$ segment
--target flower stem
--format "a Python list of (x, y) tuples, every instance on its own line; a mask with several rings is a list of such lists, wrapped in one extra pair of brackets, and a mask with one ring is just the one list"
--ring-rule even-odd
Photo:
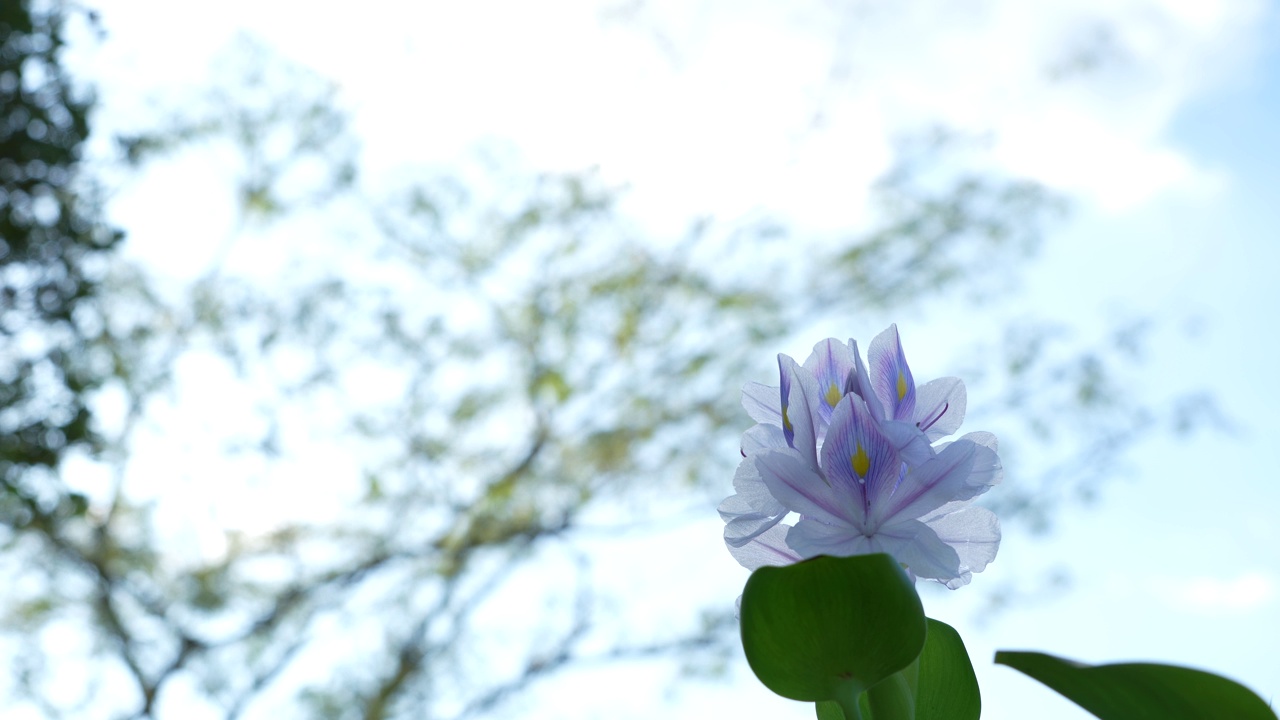
[(840, 707), (843, 714), (844, 720), (863, 720), (863, 716), (859, 702), (859, 694), (845, 694), (843, 693), (834, 700)]

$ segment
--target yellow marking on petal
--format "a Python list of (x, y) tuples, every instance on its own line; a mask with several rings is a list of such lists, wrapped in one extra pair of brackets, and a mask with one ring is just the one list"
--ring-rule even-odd
[(870, 460), (864, 448), (861, 443), (857, 443), (855, 452), (851, 459), (851, 465), (855, 475), (859, 478), (865, 478), (869, 470)]
[(793, 431), (793, 427), (791, 422), (788, 416), (788, 409), (784, 406), (782, 409), (782, 419), (784, 428), (788, 431)]
[(826, 393), (825, 398), (828, 405), (834, 408), (842, 397), (843, 396), (837, 384), (833, 382)]
[(900, 370), (898, 374), (897, 387), (898, 400), (901, 401), (907, 393), (908, 389), (905, 374)]

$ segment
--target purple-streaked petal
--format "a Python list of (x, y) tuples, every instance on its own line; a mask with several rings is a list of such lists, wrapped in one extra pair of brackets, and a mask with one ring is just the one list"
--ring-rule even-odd
[(861, 400), (850, 394), (836, 408), (823, 450), (823, 467), (834, 488), (844, 491), (859, 512), (854, 516), (859, 522), (859, 527), (865, 527), (867, 514), (874, 505), (877, 493), (890, 493), (899, 481), (902, 462), (888, 438), (884, 436)]
[(802, 366), (815, 377), (818, 391), (816, 407), (822, 420), (829, 424), (833, 410), (845, 394), (850, 375), (854, 372), (855, 365), (848, 346), (831, 337), (816, 344), (811, 354)]
[(779, 388), (755, 382), (749, 382), (742, 387), (742, 405), (752, 419), (759, 423), (763, 423), (782, 427), (781, 409), (779, 399)]
[(813, 471), (818, 472), (817, 451), (817, 440), (813, 409), (816, 405), (817, 385), (812, 375), (788, 356), (780, 353), (778, 357), (781, 384), (780, 391), (782, 411), (782, 424), (784, 435), (789, 445), (800, 453), (801, 457)]
[(868, 354), (871, 376), (871, 383), (875, 393), (883, 404), (885, 419), (911, 422), (915, 421), (916, 388), (910, 369), (906, 361), (895, 324), (878, 335), (869, 346)]
[(815, 519), (806, 517), (801, 519), (796, 525), (788, 530), (786, 538), (788, 545), (805, 559), (821, 555), (844, 557), (882, 551), (875, 538), (868, 538), (860, 531), (848, 525), (823, 523)]
[[(959, 579), (965, 574), (958, 554), (955, 549), (940, 539), (933, 529), (918, 520), (906, 520), (881, 529), (875, 536), (884, 549), (916, 576), (948, 583)], [(969, 582), (967, 578), (960, 585)]]
[(855, 340), (851, 339), (848, 342), (855, 366), (854, 372), (850, 376), (846, 390), (846, 394), (850, 392), (863, 399), (872, 417), (878, 421), (883, 420), (885, 416), (883, 407), (873, 391), (866, 367), (863, 362)]
[(765, 566), (785, 566), (799, 561), (803, 558), (788, 546), (786, 540), (790, 525), (776, 525), (740, 547), (728, 546), (729, 551), (742, 566), (752, 571)]
[(917, 388), (913, 422), (927, 435), (930, 442), (952, 434), (958, 430), (964, 418), (967, 401), (967, 395), (962, 380), (952, 377), (946, 377), (933, 380)]
[(1001, 537), (1001, 532), (998, 518), (986, 508), (971, 506), (949, 514), (935, 516), (924, 521), (944, 543), (948, 544), (956, 551), (960, 561), (961, 577), (946, 583), (951, 589), (967, 583), (971, 574), (982, 571), (996, 557)]
[(762, 423), (751, 427), (743, 435), (741, 441), (741, 451), (744, 457), (772, 450), (779, 450), (789, 447), (780, 426)]
[(790, 405), (793, 385), (801, 387), (790, 368), (787, 362), (794, 363), (792, 359), (783, 354), (778, 354), (777, 359), (779, 367), (780, 384), (779, 389), (779, 400), (781, 423), (787, 443), (790, 447), (794, 441), (794, 428), (790, 416)]
[(867, 527), (869, 508), (874, 505), (874, 494), (897, 485), (903, 463), (888, 438), (883, 435), (861, 399), (852, 394), (845, 397), (835, 410), (823, 450), (823, 466), (825, 474), (834, 489), (847, 498), (853, 518), (858, 527)]
[(725, 541), (731, 546), (741, 546), (780, 522), (788, 512), (787, 508), (770, 494), (760, 475), (753, 458), (748, 457), (740, 463), (734, 479), (735, 494), (725, 499), (717, 509), (726, 524), (724, 532)]
[(850, 504), (846, 497), (832, 489), (821, 475), (806, 466), (794, 450), (770, 452), (754, 456), (747, 461), (753, 459), (766, 487), (771, 495), (792, 511), (828, 522), (853, 524)]
[(920, 518), (951, 501), (970, 498), (975, 494), (967, 483), (979, 446), (970, 441), (960, 440), (949, 445), (932, 460), (911, 469), (899, 486), (890, 493), (869, 494), (870, 510), (868, 521), (870, 527), (875, 528), (905, 520)]

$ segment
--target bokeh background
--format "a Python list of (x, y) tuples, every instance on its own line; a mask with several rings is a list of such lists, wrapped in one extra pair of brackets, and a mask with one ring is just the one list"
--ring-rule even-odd
[(969, 388), (967, 429), (999, 435), (1006, 480), (983, 500), (1003, 517), (1005, 536), (997, 562), (959, 591), (921, 585), (926, 611), (961, 630), (980, 676), (986, 718), (1085, 718), (1085, 713), (990, 659), (996, 648), (1042, 650), (1093, 663), (1140, 659), (1199, 666), (1238, 679), (1270, 701), (1280, 687), (1280, 524), (1272, 459), (1280, 395), (1275, 369), (1280, 258), (1280, 13), (1265, 1), (675, 2), (222, 2), (8, 0), (0, 13), (0, 285), (0, 714), (7, 718), (469, 718), (812, 717), (812, 707), (771, 696), (742, 661), (732, 612), (746, 574), (725, 552), (715, 507), (729, 492), (745, 417), (737, 396), (745, 381), (776, 382), (776, 352), (803, 358), (822, 337), (869, 339), (896, 321), (917, 379), (960, 375)]

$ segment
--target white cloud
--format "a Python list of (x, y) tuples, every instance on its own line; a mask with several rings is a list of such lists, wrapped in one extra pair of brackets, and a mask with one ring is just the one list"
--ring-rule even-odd
[(995, 153), (1002, 165), (1016, 173), (1032, 176), (1054, 187), (1089, 199), (1104, 210), (1118, 212), (1141, 204), (1166, 192), (1213, 194), (1226, 181), (1212, 170), (1197, 167), (1184, 155), (1170, 147), (1156, 143), (1136, 141), (1103, 124), (1100, 119), (1076, 108), (1063, 108), (1063, 112), (1040, 117), (1038, 122), (1025, 122), (1010, 126), (1000, 137)]
[(1246, 612), (1255, 611), (1273, 604), (1280, 592), (1280, 582), (1275, 575), (1258, 571), (1252, 571), (1230, 578), (1218, 578), (1203, 576), (1163, 584), (1169, 603), (1181, 609), (1219, 614), (1229, 612)]
[(533, 5), (496, 0), (448, 5), (372, 1), (361, 14), (328, 12), (302, 3), (272, 3), (269, 10), (233, 1), (216, 17), (201, 19), (200, 44), (177, 46), (188, 34), (147, 30), (146, 17), (164, 18), (162, 6), (140, 0), (112, 8), (105, 16), (113, 38), (104, 48), (105, 72), (133, 71), (104, 78), (117, 85), (194, 81), (215, 55), (212, 38), (246, 30), (338, 82), (355, 114), (369, 168), (376, 173), (403, 163), (454, 162), (486, 138), (507, 142), (537, 167), (554, 170), (599, 166), (609, 181), (631, 185), (640, 207), (678, 217), (709, 212), (732, 216), (760, 206), (805, 219), (818, 228), (849, 222), (862, 208), (850, 202), (887, 163), (892, 134), (937, 121), (997, 136), (996, 155), (1005, 166), (1118, 212), (1179, 188), (1202, 186), (1210, 174), (1168, 143), (1165, 132), (1180, 107), (1235, 73), (1256, 43), (1259, 0), (1196, 3), (1183, 0), (989, 1), (958, 4), (938, 0), (841, 10), (824, 3), (645, 3), (640, 17), (601, 23), (603, 3), (575, 0)]

